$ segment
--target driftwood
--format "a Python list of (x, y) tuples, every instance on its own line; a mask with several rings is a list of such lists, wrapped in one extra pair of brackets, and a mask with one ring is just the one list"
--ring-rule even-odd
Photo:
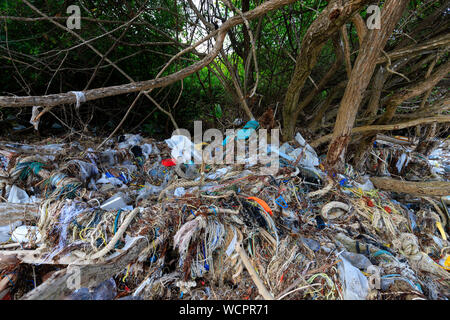
[(261, 279), (258, 275), (253, 267), (251, 262), (242, 246), (242, 244), (241, 240), (243, 236), (242, 235), (238, 229), (238, 231), (240, 240), (236, 243), (235, 248), (235, 249), (239, 255), (243, 263), (250, 275), (258, 290), (262, 297), (266, 300), (274, 300), (273, 296), (267, 289), (264, 285)]
[(144, 238), (135, 238), (130, 246), (128, 250), (113, 256), (101, 263), (94, 264), (72, 264), (67, 268), (54, 273), (50, 278), (39, 286), (22, 297), (22, 300), (54, 300), (63, 299), (72, 293), (76, 289), (83, 287), (94, 287), (125, 269), (127, 265), (136, 260), (141, 252), (145, 249), (149, 242)]
[(38, 219), (39, 217), (38, 208), (38, 204), (24, 204), (4, 203), (0, 203), (0, 226), (7, 225), (16, 221), (22, 221), (25, 219)]
[[(422, 118), (413, 120), (406, 122), (384, 125), (371, 125), (353, 128), (350, 133), (352, 135), (357, 133), (375, 131), (386, 131), (397, 130), (415, 126), (421, 124), (427, 124), (436, 122), (437, 123), (445, 123), (450, 122), (450, 116), (436, 116), (438, 117)], [(311, 142), (310, 144), (313, 148), (317, 147), (322, 144), (331, 140), (333, 134), (328, 134), (317, 139)]]
[(73, 254), (68, 255), (60, 257), (57, 256), (51, 259), (47, 258), (48, 253), (44, 253), (40, 248), (35, 250), (8, 250), (0, 251), (0, 268), (20, 263), (31, 264), (39, 264), (62, 265), (69, 265), (74, 263), (81, 264), (90, 264), (93, 262), (89, 260), (85, 260), (85, 262), (81, 262), (79, 257)]
[(419, 196), (445, 196), (450, 194), (450, 182), (438, 181), (424, 182), (420, 182), (402, 181), (389, 178), (373, 177), (369, 178), (376, 188), (383, 190), (416, 195)]

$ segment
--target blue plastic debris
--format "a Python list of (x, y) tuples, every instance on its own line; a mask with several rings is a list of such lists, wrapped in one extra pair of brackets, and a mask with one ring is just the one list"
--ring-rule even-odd
[[(243, 128), (237, 131), (236, 135), (236, 139), (239, 140), (243, 140), (248, 139), (255, 130), (259, 128), (259, 124), (258, 121), (254, 120), (249, 120)], [(224, 145), (226, 145), (228, 142), (229, 137), (228, 136), (224, 139), (223, 144)]]
[(283, 208), (288, 208), (288, 205), (283, 197), (280, 195), (275, 201), (276, 204)]

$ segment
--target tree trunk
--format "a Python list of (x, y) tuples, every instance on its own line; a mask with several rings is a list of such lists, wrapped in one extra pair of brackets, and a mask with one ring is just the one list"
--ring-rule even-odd
[(450, 60), (438, 68), (435, 73), (428, 78), (421, 82), (413, 85), (397, 93), (390, 97), (386, 103), (386, 111), (380, 119), (375, 124), (387, 124), (394, 116), (398, 106), (403, 102), (407, 100), (420, 95), (432, 88), (447, 75), (450, 71)]
[(386, 80), (389, 74), (384, 66), (380, 65), (373, 82), (372, 91), (368, 105), (364, 115), (369, 118), (374, 117), (377, 113), (379, 106), (382, 90)]
[(365, 23), (361, 16), (358, 14), (357, 14), (352, 17), (352, 21), (355, 26), (357, 32), (359, 44), (359, 47), (361, 47), (365, 37), (367, 33), (367, 28)]
[(370, 1), (364, 0), (347, 0), (340, 3), (337, 1), (330, 1), (328, 5), (314, 21), (308, 29), (302, 41), (300, 51), (297, 57), (294, 72), (287, 90), (284, 102), (283, 115), (283, 141), (293, 140), (295, 127), (296, 122), (301, 110), (297, 109), (301, 91), (314, 66), (324, 44), (328, 39), (338, 31), (352, 16), (356, 12), (364, 5)]
[(363, 94), (369, 83), (375, 68), (377, 60), (393, 30), (402, 15), (408, 1), (404, 0), (388, 0), (384, 5), (381, 17), (381, 30), (370, 30), (365, 37), (364, 43), (356, 60), (339, 109), (333, 133), (333, 137), (328, 150), (327, 159), (327, 165), (332, 170), (337, 169), (343, 165), (343, 158), (350, 139), (350, 134), (355, 122), (357, 112), (363, 97)]

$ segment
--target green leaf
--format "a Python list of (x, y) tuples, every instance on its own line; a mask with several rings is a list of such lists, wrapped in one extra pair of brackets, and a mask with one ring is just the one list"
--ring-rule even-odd
[(223, 114), (222, 111), (222, 110), (219, 104), (216, 104), (214, 109), (214, 113), (217, 118), (221, 118)]

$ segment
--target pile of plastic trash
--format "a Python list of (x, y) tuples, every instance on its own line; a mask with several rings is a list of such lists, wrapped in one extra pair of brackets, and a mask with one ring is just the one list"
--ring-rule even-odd
[[(6, 142), (0, 143), (0, 299), (298, 299), (320, 300), (325, 299), (395, 300), (448, 299), (450, 295), (450, 259), (448, 198), (408, 196), (377, 190), (370, 181), (370, 175), (411, 174), (411, 180), (427, 176), (448, 182), (449, 164), (448, 149), (440, 147), (427, 158), (404, 147), (379, 143), (367, 161), (365, 176), (347, 165), (345, 174), (330, 176), (313, 148), (298, 133), (293, 141), (279, 146), (267, 145), (267, 152), (279, 156), (279, 168), (276, 174), (261, 174), (261, 164), (202, 164), (201, 147), (184, 136), (176, 135), (164, 141), (156, 141), (136, 135), (123, 135), (109, 141), (98, 151), (92, 143), (33, 145)], [(234, 139), (247, 140), (259, 124), (254, 120), (239, 131)]]

